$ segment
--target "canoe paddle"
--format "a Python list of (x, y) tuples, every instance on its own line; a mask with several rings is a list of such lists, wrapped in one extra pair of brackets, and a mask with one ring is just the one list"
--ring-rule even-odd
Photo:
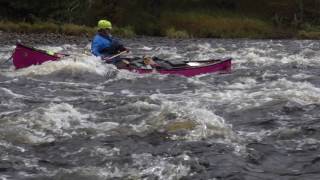
[(128, 51), (123, 51), (113, 56), (107, 58), (103, 58), (103, 60), (105, 60), (107, 62), (113, 59), (114, 58), (115, 58), (125, 53), (128, 53)]
[(2, 65), (8, 62), (12, 59), (13, 55), (11, 55), (8, 59), (1, 63), (1, 65)]
[(55, 54), (60, 54), (64, 56), (75, 56), (86, 55), (90, 56), (92, 54), (86, 50), (83, 51), (79, 53), (62, 53), (58, 52)]

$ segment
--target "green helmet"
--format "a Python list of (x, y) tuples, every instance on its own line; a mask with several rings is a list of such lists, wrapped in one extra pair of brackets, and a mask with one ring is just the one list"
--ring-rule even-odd
[(106, 20), (99, 20), (98, 23), (98, 28), (101, 29), (112, 29), (112, 25), (110, 21)]

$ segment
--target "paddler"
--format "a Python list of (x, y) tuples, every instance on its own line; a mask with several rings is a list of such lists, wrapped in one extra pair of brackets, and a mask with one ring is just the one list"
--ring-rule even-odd
[(99, 56), (100, 57), (104, 60), (108, 62), (113, 62), (111, 63), (115, 64), (122, 60), (121, 59), (118, 55), (121, 53), (125, 52), (129, 52), (129, 50), (122, 45), (119, 41), (112, 37), (111, 33), (112, 27), (112, 25), (110, 21), (104, 19), (98, 21), (98, 30), (92, 41), (91, 47), (91, 51), (95, 56)]

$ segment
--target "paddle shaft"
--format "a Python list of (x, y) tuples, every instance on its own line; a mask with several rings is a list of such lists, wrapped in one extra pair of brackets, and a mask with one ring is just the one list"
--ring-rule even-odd
[(64, 56), (75, 56), (86, 55), (90, 55), (86, 53), (79, 53), (81, 54), (76, 53), (78, 54), (74, 53), (62, 53), (56, 52), (58, 53), (54, 53), (56, 54)]
[(0, 64), (5, 64), (6, 63), (12, 59), (13, 55), (12, 54), (9, 58), (2, 63)]
[(113, 56), (107, 58), (103, 58), (103, 60), (107, 61), (111, 61), (110, 60), (119, 56), (125, 53), (127, 53), (127, 51), (123, 51)]

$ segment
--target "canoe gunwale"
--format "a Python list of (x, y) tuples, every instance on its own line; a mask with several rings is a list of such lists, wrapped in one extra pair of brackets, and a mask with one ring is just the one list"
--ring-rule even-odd
[[(156, 72), (162, 74), (173, 74), (185, 76), (189, 77), (197, 75), (204, 74), (219, 72), (230, 72), (231, 68), (231, 64), (232, 58), (228, 56), (227, 58), (211, 59), (206, 60), (182, 61), (181, 62), (177, 61), (176, 62), (167, 60), (158, 59), (154, 60), (158, 65), (154, 67), (149, 69), (143, 64), (139, 65), (135, 65), (135, 61), (137, 63), (139, 62), (133, 60), (137, 58), (132, 58), (133, 61), (126, 65), (127, 66), (117, 67), (117, 68), (139, 73), (141, 74), (150, 73)], [(18, 69), (28, 67), (32, 65), (39, 65), (47, 61), (53, 61), (60, 60), (62, 57), (55, 54), (50, 54), (46, 51), (21, 44), (17, 42), (13, 55), (13, 63), (17, 70)], [(188, 65), (188, 63), (199, 63), (199, 65)], [(170, 66), (165, 65), (166, 63)], [(172, 65), (169, 64), (172, 63)]]
[(47, 55), (50, 56), (57, 58), (62, 58), (60, 56), (54, 55), (47, 53), (47, 51), (43, 50), (28, 46), (24, 45), (20, 43), (18, 43), (16, 44), (16, 48), (17, 48), (21, 47), (19, 48), (25, 48), (30, 50), (35, 51), (39, 53), (42, 53)]

